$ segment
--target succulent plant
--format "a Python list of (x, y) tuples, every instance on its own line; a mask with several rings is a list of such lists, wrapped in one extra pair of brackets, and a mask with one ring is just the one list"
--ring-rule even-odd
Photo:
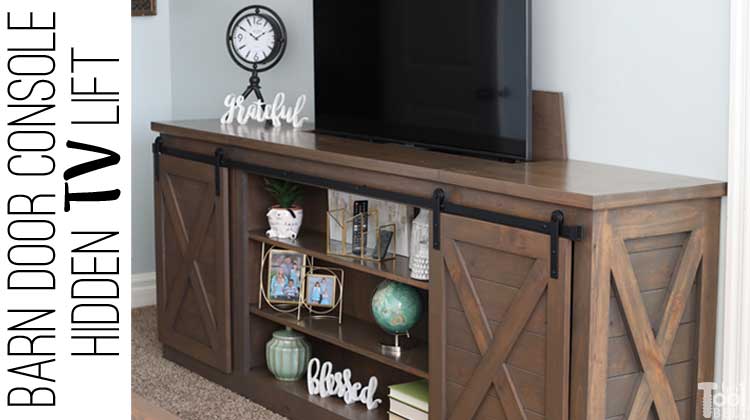
[(299, 204), (302, 198), (302, 189), (300, 185), (287, 181), (272, 179), (265, 179), (265, 189), (271, 196), (276, 203), (282, 208), (292, 208), (295, 204)]

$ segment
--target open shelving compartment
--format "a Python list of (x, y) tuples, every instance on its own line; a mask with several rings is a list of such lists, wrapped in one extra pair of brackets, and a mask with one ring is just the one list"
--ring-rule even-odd
[[(304, 216), (302, 230), (296, 240), (268, 238), (265, 234), (265, 213), (271, 203), (262, 189), (263, 181), (261, 177), (250, 176), (250, 197), (254, 200), (249, 204), (251, 229), (247, 232), (249, 287), (250, 363), (248, 374), (251, 383), (263, 384), (291, 398), (299, 398), (331, 414), (330, 418), (361, 419), (388, 419), (388, 386), (424, 378), (429, 380), (428, 361), (428, 303), (429, 283), (410, 279), (407, 258), (399, 255), (395, 260), (376, 262), (326, 254), (326, 233), (327, 189), (305, 186), (303, 200)], [(258, 283), (266, 279), (260, 276), (260, 264), (263, 245), (300, 252), (314, 258), (316, 265), (345, 269), (345, 286), (343, 292), (343, 320), (341, 326), (336, 319), (313, 318), (303, 310), (301, 319), (297, 320), (296, 312), (289, 314), (274, 311), (265, 304), (259, 309)], [(377, 409), (368, 411), (364, 405), (357, 403), (348, 406), (340, 399), (333, 397), (323, 398), (308, 395), (305, 378), (291, 384), (275, 380), (265, 366), (265, 343), (270, 339), (273, 332), (284, 327), (289, 327), (305, 335), (312, 348), (312, 356), (333, 363), (334, 372), (349, 368), (352, 372), (352, 380), (366, 385), (371, 375), (378, 378), (376, 397), (383, 400)], [(384, 332), (375, 322), (371, 312), (371, 298), (378, 284), (385, 280), (397, 281), (416, 288), (421, 295), (424, 309), (421, 319), (410, 332), (411, 336), (399, 357), (383, 354), (379, 343), (393, 342), (393, 337)]]

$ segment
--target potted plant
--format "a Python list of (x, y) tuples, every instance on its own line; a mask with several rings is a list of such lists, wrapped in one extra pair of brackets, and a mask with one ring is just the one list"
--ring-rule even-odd
[(269, 209), (267, 216), (270, 229), (266, 233), (269, 237), (285, 239), (296, 239), (302, 224), (303, 214), (303, 209), (299, 206), (302, 196), (302, 189), (300, 185), (286, 181), (271, 179), (265, 179), (265, 189), (271, 196), (276, 204)]

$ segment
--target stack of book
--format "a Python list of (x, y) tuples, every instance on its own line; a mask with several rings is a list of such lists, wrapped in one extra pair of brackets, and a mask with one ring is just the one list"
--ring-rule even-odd
[(424, 380), (389, 386), (389, 398), (390, 402), (389, 413), (389, 420), (428, 420), (428, 399), (429, 401), (428, 382)]

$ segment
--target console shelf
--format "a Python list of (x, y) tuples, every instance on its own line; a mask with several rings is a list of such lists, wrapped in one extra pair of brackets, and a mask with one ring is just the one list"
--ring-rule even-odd
[(408, 267), (409, 259), (403, 256), (396, 256), (395, 260), (391, 260), (382, 262), (364, 261), (352, 258), (330, 255), (326, 253), (326, 239), (325, 234), (313, 231), (302, 231), (296, 240), (272, 238), (267, 237), (264, 230), (249, 231), (249, 239), (304, 253), (309, 256), (325, 261), (333, 263), (345, 268), (350, 268), (390, 280), (406, 284), (424, 290), (429, 290), (429, 282), (410, 279), (410, 272)]
[(300, 332), (343, 348), (397, 369), (422, 378), (428, 378), (428, 353), (427, 344), (414, 339), (415, 343), (412, 347), (405, 349), (400, 357), (387, 356), (380, 352), (380, 339), (388, 336), (375, 325), (362, 321), (350, 316), (344, 316), (343, 322), (340, 326), (336, 319), (303, 317), (299, 322), (294, 315), (280, 313), (268, 308), (260, 309), (255, 306), (250, 309), (251, 314), (261, 317), (281, 325), (289, 327)]
[(270, 394), (276, 394), (277, 399), (293, 398), (302, 400), (329, 413), (328, 418), (340, 418), (356, 420), (388, 420), (387, 406), (388, 402), (383, 402), (378, 409), (368, 410), (361, 404), (346, 405), (342, 400), (334, 397), (324, 398), (309, 395), (307, 391), (307, 386), (305, 381), (286, 382), (276, 380), (268, 370), (264, 368), (257, 368), (250, 371), (248, 375), (248, 383), (258, 387), (269, 388)]

